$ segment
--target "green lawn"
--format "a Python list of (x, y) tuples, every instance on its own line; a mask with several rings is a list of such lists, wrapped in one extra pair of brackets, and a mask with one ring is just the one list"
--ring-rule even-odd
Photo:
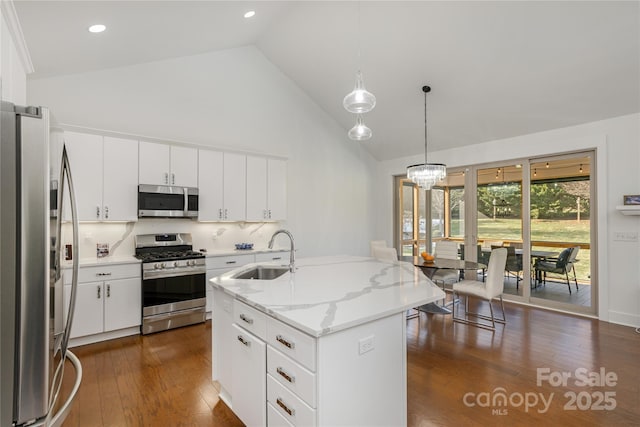
[[(531, 232), (532, 240), (537, 241), (559, 242), (564, 243), (590, 243), (590, 223), (588, 219), (579, 222), (575, 220), (536, 220), (531, 220)], [(479, 240), (509, 240), (522, 241), (522, 222), (518, 219), (495, 219), (485, 218), (478, 220), (478, 230)], [(588, 281), (590, 273), (590, 250), (581, 247), (578, 257), (579, 261), (575, 264), (578, 280)], [(563, 248), (547, 247), (540, 245), (533, 249), (560, 252)], [(460, 229), (460, 225), (455, 220), (452, 226), (453, 231)]]

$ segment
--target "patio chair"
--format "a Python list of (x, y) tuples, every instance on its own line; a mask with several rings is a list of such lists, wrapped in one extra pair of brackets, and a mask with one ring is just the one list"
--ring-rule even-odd
[[(507, 248), (498, 248), (492, 250), (489, 260), (487, 276), (485, 282), (470, 280), (463, 280), (453, 284), (454, 300), (459, 296), (465, 296), (465, 316), (460, 316), (458, 312), (460, 309), (461, 302), (454, 307), (453, 316), (454, 321), (493, 330), (495, 330), (495, 322), (506, 324), (506, 319), (502, 297), (504, 286), (503, 276), (506, 264), (507, 254)], [(474, 297), (488, 302), (490, 310), (490, 317), (479, 313), (479, 312), (469, 312), (469, 297)], [(502, 312), (502, 318), (495, 318), (492, 302), (495, 298), (499, 298)], [(468, 317), (474, 317), (478, 319), (477, 321), (471, 320)], [(481, 320), (491, 321), (491, 324), (481, 321)]]
[(574, 281), (576, 286), (576, 290), (579, 290), (574, 265), (580, 247), (577, 246), (564, 249), (557, 258), (548, 258), (545, 260), (539, 260), (534, 264), (534, 268), (536, 271), (536, 277), (542, 277), (543, 284), (546, 284), (547, 273), (564, 274), (569, 291), (571, 295), (571, 289), (570, 285), (569, 272), (572, 272)]
[(516, 280), (516, 285), (517, 291), (519, 288), (519, 283), (522, 279), (520, 272), (523, 271), (523, 263), (521, 255), (516, 254), (516, 248), (513, 246), (506, 247), (507, 251), (507, 257), (505, 270), (508, 279), (512, 273)]
[[(438, 258), (449, 259), (458, 259), (458, 245), (455, 241), (441, 240), (435, 242), (435, 249), (434, 256)], [(434, 283), (439, 283), (442, 285), (442, 289), (445, 290), (445, 285), (451, 285), (454, 283), (459, 281), (460, 277), (460, 272), (456, 270), (446, 269), (440, 269), (435, 272), (431, 278)]]

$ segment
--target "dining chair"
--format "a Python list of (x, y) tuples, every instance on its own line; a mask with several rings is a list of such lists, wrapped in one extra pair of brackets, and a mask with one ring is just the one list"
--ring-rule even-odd
[[(504, 283), (503, 276), (506, 264), (507, 254), (507, 248), (499, 248), (491, 250), (486, 278), (484, 282), (473, 280), (463, 280), (453, 284), (454, 301), (458, 296), (465, 296), (465, 315), (461, 316), (458, 312), (462, 303), (455, 305), (453, 312), (453, 319), (454, 321), (492, 330), (495, 330), (495, 322), (506, 324), (506, 319), (502, 296), (504, 288)], [(478, 312), (469, 312), (469, 297), (477, 298), (488, 302), (490, 310), (490, 317)], [(492, 302), (495, 298), (499, 298), (502, 314), (502, 318), (497, 318), (494, 314)], [(491, 321), (490, 325), (480, 320)], [(479, 320), (470, 320), (469, 317), (474, 317)]]
[[(434, 255), (436, 258), (451, 259), (458, 259), (458, 246), (457, 242), (445, 240), (435, 241), (435, 248)], [(460, 272), (456, 270), (446, 269), (438, 269), (430, 279), (435, 283), (439, 283), (442, 285), (442, 289), (445, 290), (445, 285), (451, 285), (454, 283), (459, 281), (460, 277)]]
[(543, 284), (546, 284), (547, 273), (564, 274), (570, 295), (572, 291), (571, 290), (569, 272), (572, 272), (574, 281), (576, 286), (576, 290), (579, 290), (574, 266), (580, 247), (577, 246), (564, 249), (557, 258), (548, 258), (545, 260), (539, 260), (534, 264), (534, 268), (536, 271), (536, 277), (542, 277)]
[(378, 260), (387, 261), (398, 261), (397, 252), (395, 248), (385, 247), (374, 247), (373, 250), (373, 257)]
[(383, 247), (381, 248), (387, 247), (386, 241), (384, 240), (373, 240), (371, 241), (370, 242), (370, 252), (372, 257), (375, 257), (374, 252), (374, 248), (376, 248)]

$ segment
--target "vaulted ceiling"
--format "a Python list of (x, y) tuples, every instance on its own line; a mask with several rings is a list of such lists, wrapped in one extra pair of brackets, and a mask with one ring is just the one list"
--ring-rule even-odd
[[(365, 116), (365, 122), (373, 131), (373, 139), (362, 143), (379, 160), (424, 153), (423, 84), (433, 87), (429, 97), (429, 150), (445, 149), (595, 121), (640, 111), (640, 2), (631, 1), (506, 2), (410, 1), (255, 1), (29, 1), (13, 0), (36, 71), (30, 79), (109, 68), (250, 45), (254, 45), (347, 131), (356, 119), (342, 108), (342, 98), (353, 88), (356, 69), (361, 68), (367, 88), (377, 96), (377, 107)], [(93, 23), (103, 23), (109, 28), (102, 34), (90, 34), (86, 28)], [(257, 11), (252, 19), (242, 18), (247, 9)]]

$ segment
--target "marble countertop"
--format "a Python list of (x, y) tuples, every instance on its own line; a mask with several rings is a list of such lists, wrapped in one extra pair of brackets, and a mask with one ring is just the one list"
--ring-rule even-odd
[[(112, 264), (115, 265), (120, 264), (124, 264), (141, 263), (141, 261), (132, 255), (128, 256), (109, 256), (101, 258), (94, 257), (90, 258), (80, 258), (79, 263), (80, 267), (84, 267), (106, 265)], [(72, 268), (72, 261), (63, 261), (62, 268)]]
[(365, 323), (415, 307), (444, 298), (444, 292), (410, 263), (380, 261), (370, 258), (347, 256), (335, 256), (301, 259), (296, 261), (296, 273), (287, 273), (273, 280), (246, 280), (232, 279), (231, 276), (261, 263), (248, 264), (212, 279), (213, 286), (262, 311), (310, 335), (318, 337)]

